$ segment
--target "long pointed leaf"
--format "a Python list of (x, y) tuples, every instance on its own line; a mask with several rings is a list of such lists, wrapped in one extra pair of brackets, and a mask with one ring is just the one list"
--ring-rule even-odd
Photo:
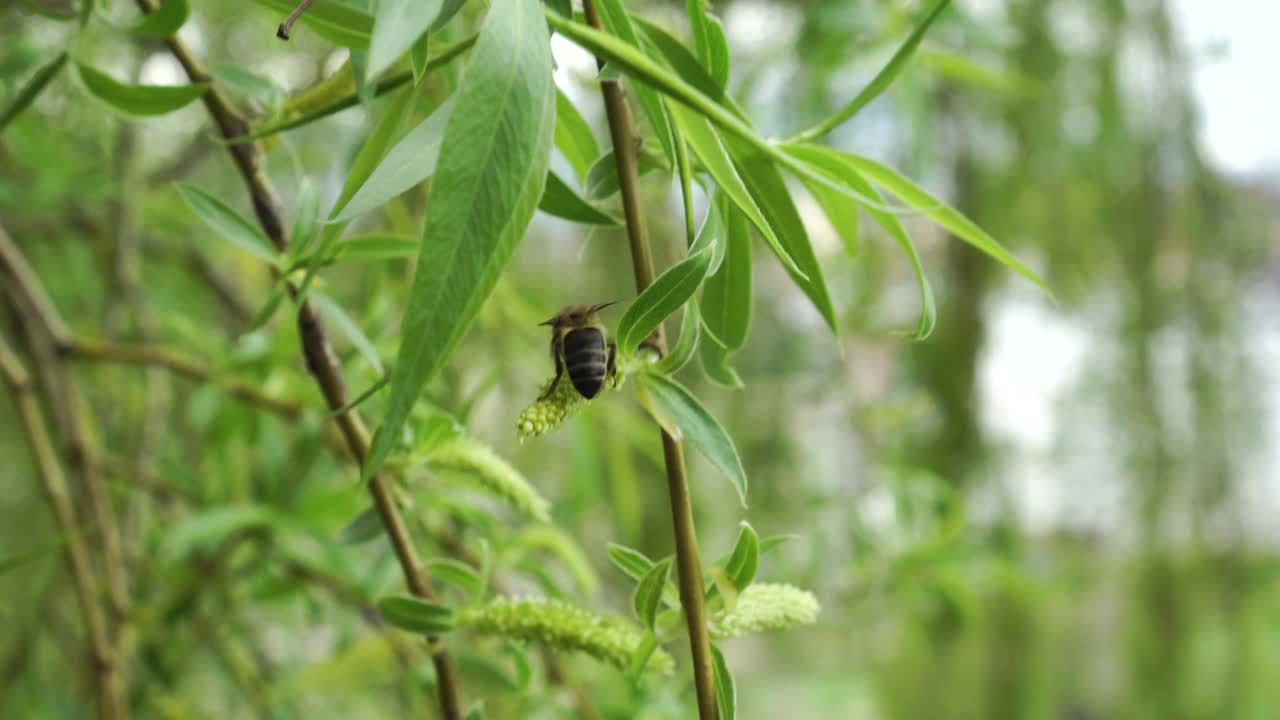
[(383, 71), (389, 67), (415, 43), (428, 29), (441, 10), (443, 0), (379, 0), (374, 18), (365, 73), (366, 80), (370, 82)]
[(696, 398), (684, 387), (670, 378), (652, 373), (645, 372), (639, 374), (639, 383), (659, 407), (670, 416), (683, 433), (711, 464), (731, 481), (743, 506), (746, 507), (747, 477), (735, 447), (727, 432)]
[[(899, 245), (907, 255), (917, 280), (921, 301), (921, 313), (915, 330), (908, 335), (913, 339), (922, 340), (930, 335), (936, 323), (936, 307), (933, 293), (919, 255), (914, 244), (905, 228), (896, 216), (871, 208), (867, 209), (872, 216)], [(863, 194), (878, 194), (874, 187), (851, 166), (843, 160), (837, 151), (812, 145), (787, 146), (787, 152), (811, 164), (817, 171), (825, 174), (832, 180), (846, 184)], [(828, 212), (828, 216), (834, 224), (837, 218)], [(837, 202), (836, 198), (828, 202)]]
[(939, 0), (936, 4), (899, 48), (890, 60), (861, 92), (843, 108), (816, 126), (795, 136), (790, 142), (810, 141), (824, 135), (850, 118), (888, 88), (907, 63), (919, 45), (929, 28), (949, 4), (951, 0)]
[(48, 84), (61, 70), (65, 64), (68, 56), (64, 51), (48, 63), (35, 72), (31, 78), (17, 94), (11, 104), (0, 115), (0, 133), (15, 118), (32, 103)]
[(539, 0), (504, 0), (492, 3), (457, 93), (456, 105), (446, 129), (430, 197), (423, 244), (401, 332), (401, 340), (383, 424), (374, 441), (363, 470), (366, 479), (375, 472), (395, 444), (423, 386), (437, 374), (470, 325), (522, 237), (544, 188), (554, 128), (555, 97), (548, 32)]

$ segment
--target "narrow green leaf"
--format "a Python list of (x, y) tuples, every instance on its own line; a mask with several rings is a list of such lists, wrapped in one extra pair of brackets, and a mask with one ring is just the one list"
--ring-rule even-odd
[(728, 351), (714, 339), (709, 330), (707, 334), (711, 341), (704, 341), (699, 348), (699, 360), (705, 375), (716, 384), (731, 389), (741, 389), (743, 384), (736, 371), (728, 365)]
[(383, 429), (370, 450), (364, 470), (366, 480), (380, 466), (394, 444), (423, 386), (438, 372), (471, 323), (523, 235), (545, 185), (554, 128), (555, 99), (548, 31), (538, 0), (505, 0), (492, 3), (457, 92), (456, 111), (451, 113), (430, 194), (423, 244), (404, 320)]
[(565, 156), (580, 181), (585, 179), (592, 165), (601, 154), (594, 135), (589, 125), (573, 104), (558, 87), (556, 93), (556, 114), (555, 145)]
[(426, 32), (441, 10), (443, 0), (378, 0), (374, 18), (365, 73), (366, 82), (370, 82), (394, 63)]
[(147, 14), (136, 24), (128, 28), (131, 32), (148, 37), (166, 37), (175, 33), (179, 30), (189, 17), (189, 8), (187, 0), (164, 0), (159, 8)]
[[(873, 208), (867, 208), (871, 215), (899, 245), (907, 255), (917, 280), (921, 301), (921, 314), (915, 330), (908, 335), (913, 339), (921, 340), (929, 336), (936, 323), (936, 306), (933, 293), (916, 248), (905, 228), (896, 216)], [(841, 154), (831, 149), (810, 145), (787, 146), (787, 152), (809, 164), (818, 172), (822, 173), (832, 180), (846, 184), (861, 194), (879, 195), (878, 191), (849, 164), (845, 162)]]
[(816, 182), (809, 178), (801, 178), (805, 187), (821, 208), (842, 242), (847, 257), (857, 257), (860, 245), (858, 207), (844, 195), (824, 184)]
[(452, 584), (466, 592), (473, 597), (478, 597), (483, 585), (479, 576), (473, 568), (461, 562), (449, 559), (435, 559), (428, 561), (425, 565), (425, 571), (431, 577), (436, 578)]
[[(702, 225), (699, 229), (689, 250), (690, 256), (706, 248), (711, 248), (713, 253), (712, 260), (708, 268), (708, 274), (718, 273), (727, 251), (727, 228), (723, 219), (726, 214), (726, 210), (731, 207), (731, 202), (721, 192), (717, 192), (709, 206)], [(745, 229), (745, 218), (738, 213), (743, 222)]]
[(730, 70), (730, 60), (728, 47), (723, 27), (719, 19), (711, 13), (706, 0), (687, 0), (687, 13), (690, 23), (697, 59), (722, 89), (727, 87)]
[(336, 219), (382, 164), (392, 142), (411, 113), (415, 98), (415, 92), (405, 91), (399, 95), (391, 105), (386, 114), (380, 119), (364, 142), (355, 158), (344, 182), (343, 187), (329, 214), (331, 220)]
[[(632, 548), (614, 543), (608, 543), (606, 551), (611, 563), (629, 577), (639, 582), (656, 564), (641, 552)], [(678, 592), (672, 583), (668, 581), (664, 590), (663, 599), (670, 607), (679, 607)]]
[(442, 7), (431, 27), (431, 32), (437, 32), (444, 28), (448, 23), (462, 8), (465, 4), (467, 0), (444, 0)]
[(634, 23), (643, 32), (645, 41), (655, 50), (650, 55), (660, 59), (682, 79), (704, 95), (746, 121), (745, 114), (725, 91), (724, 86), (716, 81), (699, 61), (682, 43), (663, 28), (638, 16), (633, 16)]
[[(675, 150), (668, 116), (661, 98), (649, 87), (640, 85), (632, 88), (633, 93), (657, 138), (669, 166), (674, 166)], [(641, 41), (621, 0), (597, 0), (596, 5), (606, 30), (636, 51), (640, 53)]]
[(384, 375), (346, 404), (329, 412), (329, 417), (338, 417), (358, 407), (378, 392), (388, 383), (390, 379), (389, 375)]
[(572, 19), (573, 15), (572, 0), (544, 0), (545, 4), (552, 10), (564, 17)]
[(184, 200), (205, 224), (222, 238), (266, 262), (274, 264), (277, 259), (277, 251), (256, 224), (249, 221), (225, 203), (196, 186), (180, 183), (174, 186)]
[(799, 270), (800, 274), (788, 270), (793, 280), (809, 299), (833, 333), (838, 335), (838, 323), (835, 310), (827, 288), (823, 274), (807, 232), (782, 176), (772, 161), (753, 152), (739, 140), (730, 139), (728, 144), (739, 172), (744, 179), (748, 190), (772, 228), (779, 244)]
[(344, 311), (340, 305), (321, 293), (313, 290), (310, 294), (310, 300), (323, 317), (331, 323), (340, 334), (346, 337), (369, 364), (380, 376), (384, 371), (382, 362), (375, 347), (359, 325)]
[(454, 621), (454, 613), (450, 608), (414, 597), (400, 596), (391, 596), (379, 599), (377, 605), (380, 613), (388, 623), (405, 630), (431, 635), (442, 634), (452, 630)]
[(539, 202), (538, 209), (561, 218), (584, 224), (606, 226), (616, 226), (622, 224), (621, 220), (596, 207), (580, 196), (553, 172), (548, 172), (545, 189)]
[(546, 20), (557, 32), (641, 82), (660, 91), (708, 120), (726, 133), (744, 141), (754, 149), (802, 178), (808, 177), (833, 188), (866, 206), (878, 208), (887, 212), (899, 211), (869, 197), (855, 193), (847, 187), (815, 172), (803, 163), (798, 161), (755, 132), (748, 124), (731, 110), (722, 106), (673, 73), (631, 46), (615, 37), (576, 22), (570, 22), (550, 12)]
[(722, 720), (736, 720), (736, 687), (734, 679), (721, 650), (713, 643), (712, 652), (717, 698)]
[(177, 524), (167, 528), (160, 555), (165, 564), (178, 563), (195, 552), (208, 550), (237, 533), (255, 528), (273, 528), (281, 525), (281, 517), (271, 508), (261, 505), (224, 505), (213, 509), (198, 512), (185, 518)]
[(76, 63), (77, 71), (86, 90), (95, 97), (121, 113), (133, 116), (153, 116), (165, 114), (178, 110), (200, 97), (208, 87), (204, 83), (189, 85), (167, 86), (134, 85), (121, 83), (109, 76), (81, 63)]
[[(594, 201), (607, 199), (619, 190), (619, 183), (614, 152), (609, 150), (592, 164), (587, 173), (585, 183), (587, 199)], [(637, 174), (642, 177), (662, 167), (652, 162), (643, 154), (637, 154)]]
[[(224, 142), (234, 145), (261, 139), (311, 124), (332, 115), (360, 104), (360, 99), (353, 91), (326, 102), (321, 106), (285, 120), (262, 126), (245, 135), (230, 139)], [(445, 65), (474, 45), (477, 37), (473, 36), (445, 46), (427, 61), (426, 71)], [(380, 81), (375, 85), (372, 93), (375, 98), (410, 83), (413, 78), (412, 72), (404, 72)]]
[(620, 544), (607, 543), (606, 552), (611, 562), (623, 572), (633, 579), (638, 581), (654, 566), (654, 562), (640, 551)]
[(943, 202), (891, 168), (868, 158), (840, 152), (842, 159), (858, 172), (911, 206), (917, 208), (933, 221), (1003, 265), (1022, 275), (1039, 286), (1049, 295), (1053, 293), (1040, 277), (1020, 262), (992, 237), (960, 212)]
[(409, 54), (411, 71), (413, 75), (413, 83), (416, 88), (425, 76), (427, 71), (427, 65), (431, 43), (431, 36), (429, 32), (423, 32), (410, 48)]
[(760, 544), (758, 536), (752, 527), (744, 521), (733, 551), (725, 565), (725, 571), (736, 589), (740, 592), (750, 585), (756, 575), (759, 566)]
[(679, 337), (675, 345), (670, 348), (668, 352), (654, 367), (655, 371), (667, 375), (672, 375), (684, 367), (691, 358), (698, 345), (702, 323), (699, 313), (697, 304), (691, 302), (686, 304)]
[(626, 670), (627, 677), (634, 682), (638, 680), (658, 646), (658, 638), (653, 629), (646, 629), (640, 643), (638, 643)]
[(645, 628), (653, 630), (661, 600), (662, 592), (668, 580), (672, 560), (668, 558), (654, 565), (641, 578), (634, 591), (632, 601), (634, 611), (637, 617)]
[(655, 401), (675, 422), (684, 434), (712, 465), (732, 482), (742, 504), (746, 507), (747, 476), (732, 441), (722, 426), (690, 392), (672, 379), (651, 373), (645, 372), (639, 375), (639, 382)]
[[(300, 23), (305, 25), (322, 38), (337, 45), (353, 49), (364, 49), (369, 47), (374, 19), (369, 13), (352, 5), (336, 0), (316, 0), (300, 18)], [(293, 0), (254, 0), (254, 3), (274, 11), (281, 20), (292, 11), (297, 3)]]
[(727, 351), (736, 351), (745, 344), (752, 316), (752, 267), (750, 238), (745, 217), (734, 208), (728, 208), (729, 220), (727, 224), (724, 243), (726, 247), (725, 260), (718, 271), (706, 279), (701, 298), (701, 315), (708, 330)]
[(342, 544), (357, 545), (365, 543), (382, 536), (383, 532), (383, 524), (380, 516), (374, 508), (368, 508), (358, 515), (339, 531), (338, 539)]
[(319, 222), (319, 199), (313, 183), (305, 177), (299, 187), (298, 197), (293, 212), (293, 224), (289, 237), (288, 253), (295, 257), (302, 257), (315, 239)]
[(641, 343), (670, 315), (676, 311), (690, 299), (697, 290), (706, 274), (712, 255), (709, 249), (705, 249), (669, 268), (628, 307), (619, 323), (618, 336), (618, 351), (627, 355), (633, 354)]
[(677, 104), (671, 104), (670, 111), (675, 124), (703, 165), (708, 171), (719, 187), (743, 212), (757, 228), (783, 264), (792, 274), (803, 278), (807, 276), (783, 246), (736, 168), (730, 155), (715, 130), (705, 118)]
[(49, 83), (61, 70), (65, 64), (68, 56), (64, 51), (35, 72), (30, 79), (17, 94), (12, 102), (0, 115), (0, 132), (34, 101)]
[(334, 256), (336, 260), (385, 260), (406, 258), (415, 256), (419, 249), (419, 241), (414, 237), (384, 233), (371, 233), (348, 236), (339, 240), (334, 248)]
[(1037, 82), (1032, 78), (1008, 68), (994, 68), (980, 64), (957, 52), (938, 48), (928, 48), (918, 51), (917, 57), (923, 63), (932, 67), (944, 76), (984, 90), (992, 90), (1021, 95), (1032, 95), (1036, 92)]
[(798, 134), (788, 142), (801, 142), (813, 140), (824, 135), (850, 118), (888, 88), (906, 65), (924, 37), (929, 28), (949, 4), (951, 0), (939, 0), (899, 48), (888, 62), (864, 89), (845, 106), (815, 127)]
[[(348, 220), (375, 209), (423, 181), (434, 173), (449, 122), (453, 114), (454, 98), (451, 97), (397, 143), (372, 170), (344, 206), (335, 205), (334, 221)], [(388, 142), (391, 136), (383, 136), (379, 142)]]
[(267, 300), (250, 321), (243, 333), (249, 333), (262, 327), (269, 322), (286, 297), (288, 290), (288, 285), (282, 277), (275, 282)]

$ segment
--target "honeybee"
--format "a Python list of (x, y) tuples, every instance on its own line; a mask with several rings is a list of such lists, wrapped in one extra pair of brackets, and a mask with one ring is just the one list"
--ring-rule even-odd
[(597, 312), (615, 303), (611, 302), (592, 306), (578, 305), (565, 306), (556, 316), (538, 325), (552, 327), (552, 335), (550, 349), (556, 372), (554, 379), (540, 399), (545, 399), (553, 393), (566, 370), (575, 389), (586, 399), (594, 398), (601, 390), (606, 379), (612, 379), (616, 372), (616, 341), (607, 338), (603, 325), (597, 316)]

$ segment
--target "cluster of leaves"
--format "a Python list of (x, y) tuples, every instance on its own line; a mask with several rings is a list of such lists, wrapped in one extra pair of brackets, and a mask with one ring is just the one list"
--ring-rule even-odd
[[(382, 419), (362, 471), (366, 479), (386, 465), (461, 472), (535, 522), (549, 521), (548, 503), (514, 468), (436, 415), (414, 421), (423, 388), (442, 371), (506, 267), (536, 210), (589, 226), (613, 226), (621, 222), (607, 204), (617, 190), (615, 157), (597, 146), (583, 116), (553, 83), (550, 34), (556, 32), (605, 61), (604, 80), (626, 79), (651, 131), (640, 169), (673, 173), (685, 199), (688, 253), (629, 304), (617, 328), (619, 351), (643, 405), (668, 434), (688, 439), (731, 484), (745, 508), (748, 477), (730, 436), (694, 394), (673, 377), (696, 355), (707, 378), (725, 387), (742, 387), (730, 361), (746, 342), (751, 324), (752, 238), (757, 235), (834, 333), (839, 328), (821, 265), (797, 207), (788, 174), (811, 194), (850, 248), (856, 245), (859, 212), (867, 212), (907, 252), (918, 281), (921, 311), (910, 337), (927, 337), (935, 319), (932, 291), (900, 215), (918, 212), (1037, 284), (1040, 280), (973, 222), (896, 171), (868, 158), (811, 143), (868, 105), (900, 72), (948, 1), (938, 1), (867, 88), (825, 123), (783, 142), (762, 137), (728, 91), (729, 55), (723, 29), (702, 0), (687, 2), (693, 49), (666, 29), (626, 10), (620, 0), (597, 0), (606, 31), (595, 30), (561, 4), (546, 8), (536, 0), (493, 1), (475, 35), (442, 45), (462, 2), (383, 0), (372, 13), (336, 0), (317, 0), (302, 19), (318, 36), (351, 49), (350, 62), (332, 78), (288, 102), (269, 82), (234, 68), (215, 69), (210, 83), (163, 87), (123, 84), (82, 59), (71, 63), (86, 93), (132, 117), (169, 114), (221, 86), (256, 100), (265, 113), (241, 142), (286, 132), (389, 93), (392, 102), (352, 162), (341, 191), (326, 214), (312, 185), (301, 185), (288, 246), (278, 248), (256, 225), (204, 188), (181, 184), (176, 191), (215, 234), (270, 266), (278, 281), (250, 327), (265, 325), (286, 298), (311, 300), (388, 384)], [(433, 566), (432, 571), (468, 591), (473, 603), (459, 610), (411, 598), (385, 598), (380, 606), (389, 622), (430, 635), (464, 628), (585, 651), (626, 668), (632, 675), (671, 664), (658, 648), (678, 623), (680, 601), (669, 578), (671, 559), (655, 562), (636, 551), (614, 545), (609, 557), (637, 582), (632, 604), (642, 629), (560, 604), (488, 598), (487, 573), (459, 564)], [(785, 585), (753, 585), (761, 554), (772, 546), (745, 524), (732, 553), (705, 571), (713, 632), (720, 637), (814, 622), (818, 608), (813, 596)], [(337, 263), (416, 257), (417, 265), (391, 369), (385, 371), (380, 351), (354, 320), (316, 288), (320, 271)], [(428, 180), (427, 211), (420, 238), (381, 232), (346, 234), (354, 222)], [(418, 110), (424, 78), (465, 53), (469, 56), (449, 97), (429, 99), (429, 113), (410, 129), (402, 130)], [(185, 0), (169, 0), (130, 30), (148, 37), (176, 33), (189, 14)], [(679, 311), (684, 321), (670, 352), (653, 362), (643, 356), (642, 342)], [(256, 507), (221, 517), (203, 527), (220, 535), (281, 520)], [(65, 52), (40, 70), (0, 119), (3, 128), (66, 63)], [(568, 417), (572, 398), (562, 397), (561, 412), (518, 420), (522, 435), (539, 435)], [(734, 717), (733, 680), (717, 648), (717, 669), (724, 715)], [(373, 537), (377, 518), (365, 512), (342, 533), (352, 543)], [(580, 190), (550, 169), (553, 148), (573, 167)], [(710, 200), (700, 225), (693, 216), (695, 186)], [(290, 10), (284, 0), (256, 0), (276, 13)], [(375, 396), (383, 382), (353, 403)], [(886, 193), (905, 205), (887, 204)]]

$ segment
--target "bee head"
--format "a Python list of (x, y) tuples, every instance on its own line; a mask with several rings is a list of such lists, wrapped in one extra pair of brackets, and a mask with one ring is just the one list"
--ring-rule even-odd
[(556, 316), (538, 324), (542, 326), (550, 326), (554, 328), (569, 327), (582, 327), (594, 319), (595, 313), (617, 302), (612, 302), (589, 306), (583, 305), (569, 305), (562, 309)]

